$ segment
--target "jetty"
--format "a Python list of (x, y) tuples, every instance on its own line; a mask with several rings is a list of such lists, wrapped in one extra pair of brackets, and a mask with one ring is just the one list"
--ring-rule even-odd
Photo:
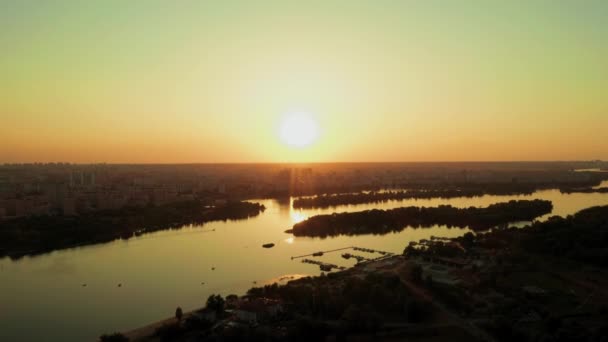
[(306, 263), (318, 265), (320, 267), (321, 271), (331, 271), (334, 269), (345, 269), (337, 265), (323, 262), (315, 260), (309, 259), (304, 259), (303, 258), (302, 263)]
[(324, 254), (351, 249), (368, 253), (377, 253), (384, 256), (394, 255), (394, 253), (378, 250), (353, 246), (348, 246), (350, 247), (345, 247), (331, 250), (323, 251), (319, 251), (312, 253), (304, 255), (294, 256), (291, 257), (292, 260), (301, 258), (323, 256)]
[(353, 250), (358, 251), (360, 251), (368, 253), (377, 253), (383, 255), (393, 255), (393, 253), (384, 251), (376, 250), (367, 248), (357, 247), (353, 247)]
[(291, 259), (297, 259), (301, 258), (317, 256), (321, 256), (326, 253), (328, 253), (340, 251), (354, 248), (351, 246), (349, 247), (347, 247), (336, 249), (325, 251), (320, 251), (304, 255), (296, 256), (292, 256)]
[(331, 271), (334, 269), (345, 270), (346, 267), (306, 258), (309, 257), (320, 257), (327, 253), (342, 251), (351, 249), (357, 251), (368, 253), (376, 253), (381, 255), (377, 257), (368, 257), (350, 253), (344, 253), (340, 256), (345, 259), (354, 259), (357, 261), (357, 265), (393, 256), (394, 253), (366, 248), (353, 246), (324, 251), (319, 251), (304, 255), (296, 256), (292, 256), (291, 259), (305, 258), (301, 262), (318, 265), (322, 271)]

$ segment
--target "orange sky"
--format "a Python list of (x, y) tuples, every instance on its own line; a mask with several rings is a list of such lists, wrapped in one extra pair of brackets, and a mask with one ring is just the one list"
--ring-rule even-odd
[[(279, 1), (202, 3), (171, 5), (165, 2), (126, 3), (116, 0), (93, 4), (70, 2), (0, 4), (0, 44), (5, 48), (0, 59), (0, 162), (216, 162), (562, 160), (608, 159), (608, 62), (605, 19), (608, 15), (606, 1), (579, 3), (556, 1), (490, 3), (483, 1), (449, 5), (439, 1), (400, 2), (382, 1), (364, 3), (313, 1), (302, 4)], [(303, 113), (316, 124), (315, 141), (305, 146), (290, 146), (281, 131), (282, 122), (293, 113)]]

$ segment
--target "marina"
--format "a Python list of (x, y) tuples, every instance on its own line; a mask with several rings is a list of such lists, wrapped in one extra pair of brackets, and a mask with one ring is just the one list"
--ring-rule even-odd
[(318, 265), (321, 271), (328, 272), (334, 270), (332, 269), (345, 270), (346, 268), (347, 267), (337, 265), (309, 259), (303, 259), (302, 262), (303, 263)]
[(307, 259), (307, 257), (320, 257), (326, 254), (340, 251), (349, 250), (357, 251), (372, 254), (379, 254), (379, 256), (374, 258), (375, 257), (364, 256), (351, 253), (342, 253), (341, 257), (347, 260), (352, 259), (356, 260), (356, 264), (373, 261), (394, 255), (394, 253), (390, 252), (355, 246), (351, 246), (325, 251), (320, 251), (300, 256), (291, 257), (292, 261), (293, 259), (306, 258), (301, 261), (304, 263), (318, 265), (322, 271), (328, 272), (335, 269), (342, 270), (346, 269), (347, 267), (315, 260)]

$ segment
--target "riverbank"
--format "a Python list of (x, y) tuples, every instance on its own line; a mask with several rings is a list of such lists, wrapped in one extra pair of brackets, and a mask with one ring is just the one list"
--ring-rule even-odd
[(211, 207), (203, 205), (200, 201), (191, 201), (174, 204), (152, 207), (130, 207), (119, 210), (93, 212), (78, 216), (41, 216), (24, 218), (0, 222), (0, 257), (7, 256), (14, 259), (29, 255), (41, 254), (55, 250), (93, 244), (108, 242), (118, 239), (125, 239), (151, 232), (168, 229), (176, 229), (186, 225), (194, 224), (198, 225), (214, 221), (246, 219), (257, 215), (264, 211), (265, 207), (261, 204), (248, 202), (230, 202), (224, 205)]
[(553, 218), (545, 222), (538, 222), (523, 229), (504, 229), (476, 235), (470, 233), (459, 238), (424, 241), (409, 245), (402, 255), (386, 257), (358, 264), (345, 270), (292, 281), (284, 285), (269, 285), (250, 289), (244, 297), (231, 299), (231, 310), (204, 324), (180, 323), (169, 319), (126, 333), (134, 341), (156, 341), (163, 337), (173, 341), (199, 340), (203, 337), (213, 340), (232, 338), (237, 341), (258, 338), (269, 341), (315, 340), (361, 338), (379, 341), (409, 340), (414, 341), (493, 341), (527, 339), (535, 337), (567, 336), (569, 340), (595, 340), (604, 335), (607, 303), (608, 295), (604, 289), (608, 283), (605, 272), (606, 249), (596, 250), (593, 259), (579, 251), (563, 254), (564, 245), (579, 243), (581, 250), (605, 246), (608, 226), (608, 205), (581, 210), (573, 216)]
[[(130, 342), (154, 342), (162, 340), (157, 334), (158, 329), (160, 328), (178, 325), (188, 321), (188, 319), (203, 311), (206, 307), (202, 307), (184, 313), (180, 323), (175, 317), (170, 317), (133, 329), (119, 333), (130, 340)], [(356, 264), (348, 268), (330, 273), (332, 278), (360, 278), (371, 272), (378, 270), (391, 270), (398, 267), (404, 260), (401, 255), (390, 255)], [(282, 277), (276, 278), (277, 282), (267, 282), (262, 288), (271, 287), (276, 287), (284, 278), (288, 278), (286, 283), (279, 286), (304, 286), (312, 280), (320, 277), (298, 275), (293, 277)], [(212, 322), (217, 326), (221, 326), (222, 322), (226, 324), (231, 324), (228, 322), (238, 322), (239, 318), (230, 315), (235, 313), (233, 310), (229, 315), (220, 321)], [(249, 296), (257, 297), (257, 294), (253, 294), (257, 288), (253, 287), (246, 293), (241, 294), (239, 301), (248, 301)]]
[(328, 193), (296, 198), (293, 202), (293, 207), (297, 209), (306, 209), (327, 208), (345, 205), (380, 203), (413, 199), (443, 199), (480, 197), (488, 195), (497, 196), (507, 196), (530, 195), (537, 191), (555, 189), (565, 193), (573, 189), (589, 189), (599, 186), (608, 176), (590, 173), (589, 178), (576, 181), (519, 182), (485, 183), (472, 183), (438, 184), (432, 185), (426, 184), (422, 186), (413, 184), (408, 185), (407, 190), (364, 191), (347, 193)]
[[(149, 342), (158, 341), (161, 339), (154, 336), (156, 331), (160, 328), (164, 326), (172, 325), (178, 323), (178, 319), (174, 317), (170, 317), (129, 331), (121, 333), (131, 342)], [(201, 309), (196, 309), (183, 314), (182, 320), (187, 320), (194, 313)]]
[[(324, 340), (328, 336), (373, 337), (380, 341), (391, 341), (395, 338), (416, 341), (476, 341), (483, 334), (480, 330), (463, 323), (462, 319), (437, 303), (422, 287), (409, 279), (410, 262), (401, 255), (387, 257), (358, 264), (343, 271), (329, 273), (325, 275), (294, 280), (282, 286), (272, 285), (250, 289), (245, 296), (230, 299), (230, 310), (225, 311), (220, 318), (200, 324), (201, 309), (188, 314), (192, 321), (185, 317), (179, 322), (173, 317), (121, 334), (133, 342), (155, 342), (164, 339), (174, 341), (189, 341), (204, 338), (211, 340), (230, 338), (239, 341), (255, 337), (270, 341), (293, 341)], [(311, 293), (315, 293), (317, 304), (308, 301)], [(191, 315), (198, 311), (199, 315)]]

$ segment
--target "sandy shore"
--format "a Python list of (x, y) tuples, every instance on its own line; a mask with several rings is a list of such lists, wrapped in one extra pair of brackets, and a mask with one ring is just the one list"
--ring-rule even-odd
[[(155, 322), (145, 326), (137, 328), (133, 330), (125, 332), (122, 332), (122, 334), (129, 338), (130, 341), (155, 341), (158, 339), (153, 336), (156, 330), (164, 325), (173, 324), (177, 322), (177, 320), (174, 316), (160, 321)], [(184, 313), (182, 319), (182, 321), (186, 319), (196, 311), (200, 310), (200, 308)]]

